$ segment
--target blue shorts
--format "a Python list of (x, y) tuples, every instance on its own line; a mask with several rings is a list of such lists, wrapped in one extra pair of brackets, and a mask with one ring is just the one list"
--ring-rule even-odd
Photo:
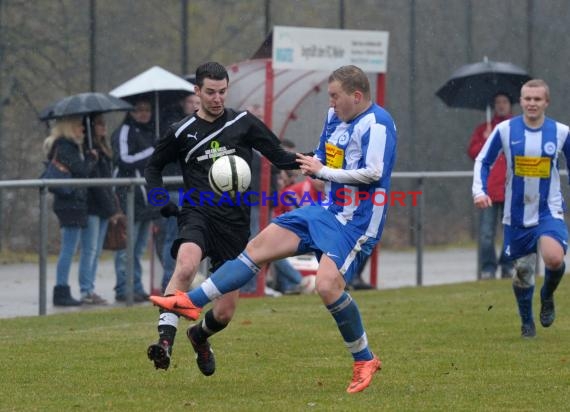
[(379, 239), (369, 237), (353, 228), (349, 223), (345, 225), (339, 222), (333, 214), (321, 206), (315, 205), (297, 209), (277, 217), (272, 222), (295, 233), (301, 240), (296, 254), (315, 252), (318, 260), (324, 253), (333, 260), (348, 284), (359, 272)]
[(568, 232), (565, 221), (551, 217), (541, 219), (539, 224), (535, 226), (526, 228), (524, 227), (513, 227), (509, 225), (504, 225), (504, 239), (503, 252), (505, 257), (510, 260), (514, 260), (532, 253), (536, 253), (537, 249), (538, 241), (541, 236), (548, 236), (558, 241), (562, 247), (565, 255), (567, 250)]

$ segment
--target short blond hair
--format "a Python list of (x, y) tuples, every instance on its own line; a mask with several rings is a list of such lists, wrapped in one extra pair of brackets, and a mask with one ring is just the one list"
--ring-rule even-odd
[(526, 87), (531, 88), (536, 88), (541, 87), (545, 89), (546, 99), (549, 100), (550, 98), (549, 87), (547, 83), (544, 80), (540, 79), (532, 79), (523, 84), (521, 88), (521, 95), (522, 93), (522, 88)]

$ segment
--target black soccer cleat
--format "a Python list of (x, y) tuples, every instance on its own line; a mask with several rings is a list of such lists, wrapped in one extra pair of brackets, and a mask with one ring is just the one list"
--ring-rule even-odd
[(541, 299), (540, 322), (543, 327), (548, 327), (552, 325), (555, 319), (555, 311), (553, 295), (549, 298), (545, 298)]
[(210, 344), (207, 340), (202, 343), (198, 343), (193, 339), (191, 331), (193, 327), (187, 328), (187, 336), (196, 354), (196, 362), (199, 369), (203, 375), (208, 376), (214, 374), (216, 365), (215, 364), (215, 357), (212, 349)]
[(166, 370), (169, 368), (171, 355), (172, 351), (172, 347), (165, 339), (163, 341), (156, 343), (150, 345), (147, 350), (147, 354), (149, 359), (154, 362), (155, 369), (162, 369)]
[(530, 321), (532, 322), (526, 324), (522, 324), (521, 329), (521, 337), (524, 338), (534, 338), (536, 335), (536, 330), (535, 325), (533, 321)]

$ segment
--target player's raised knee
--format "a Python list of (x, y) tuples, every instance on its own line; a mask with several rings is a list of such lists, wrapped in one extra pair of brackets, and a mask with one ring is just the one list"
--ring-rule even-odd
[(533, 254), (527, 255), (515, 260), (515, 267), (516, 273), (513, 279), (513, 285), (524, 288), (534, 286), (536, 268), (537, 256), (534, 252)]

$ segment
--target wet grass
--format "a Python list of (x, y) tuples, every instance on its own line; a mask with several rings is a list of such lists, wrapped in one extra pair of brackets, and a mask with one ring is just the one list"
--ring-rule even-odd
[[(530, 341), (520, 338), (518, 319), (509, 281), (493, 281), (442, 286), (352, 293), (362, 312), (371, 346), (382, 358), (384, 367), (364, 393), (347, 395), (344, 390), (351, 377), (351, 361), (333, 321), (316, 296), (290, 296), (279, 298), (242, 299), (235, 321), (212, 341), (218, 361), (215, 376), (203, 377), (196, 368), (192, 351), (181, 332), (176, 343), (171, 368), (167, 371), (156, 371), (146, 357), (146, 346), (156, 338), (157, 309), (147, 306), (0, 320), (1, 342), (4, 352), (0, 362), (4, 382), (1, 386), (0, 411), (47, 411), (78, 410), (101, 411), (191, 410), (202, 411), (364, 411), (381, 410), (404, 411), (464, 411), (567, 410), (570, 399), (570, 324), (569, 283), (563, 281), (557, 294), (558, 318), (550, 329), (537, 328), (538, 336)], [(181, 319), (180, 326), (184, 330), (188, 323)], [(538, 299), (535, 295), (535, 313), (538, 309)]]

